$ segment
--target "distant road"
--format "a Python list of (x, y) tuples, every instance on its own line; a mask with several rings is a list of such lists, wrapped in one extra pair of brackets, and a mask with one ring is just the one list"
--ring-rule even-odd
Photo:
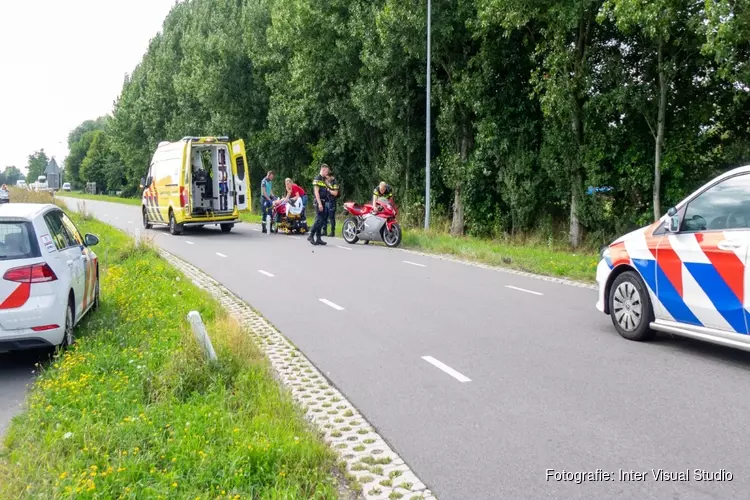
[[(343, 391), (441, 500), (492, 499), (745, 499), (750, 491), (746, 421), (750, 411), (750, 354), (690, 341), (664, 338), (652, 343), (633, 343), (619, 338), (608, 318), (595, 310), (595, 290), (451, 262), (372, 245), (348, 245), (340, 239), (329, 239), (327, 248), (312, 247), (303, 237), (262, 234), (258, 225), (240, 224), (229, 235), (212, 228), (189, 231), (176, 238), (160, 227), (149, 232), (161, 247), (198, 267), (255, 307), (287, 336)], [(86, 201), (89, 211), (101, 220), (131, 232), (142, 223), (138, 206)], [(644, 480), (597, 480), (596, 474), (583, 484), (547, 478), (546, 469), (571, 472), (635, 470), (649, 472)], [(654, 481), (651, 468), (677, 472), (695, 468), (733, 473), (732, 482)]]

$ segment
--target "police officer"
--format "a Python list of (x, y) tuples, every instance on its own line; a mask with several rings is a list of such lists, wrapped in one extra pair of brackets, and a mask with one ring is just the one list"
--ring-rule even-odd
[(327, 243), (321, 240), (321, 236), (322, 230), (327, 226), (327, 216), (326, 203), (329, 199), (329, 190), (325, 180), (329, 174), (329, 168), (327, 164), (322, 164), (319, 174), (314, 178), (313, 182), (314, 200), (313, 199), (316, 215), (315, 222), (307, 239), (313, 245), (326, 245)]
[(331, 229), (330, 236), (327, 232), (327, 224), (323, 227), (322, 236), (328, 236), (335, 237), (337, 199), (340, 193), (338, 181), (336, 179), (333, 172), (329, 170), (329, 174), (326, 181), (329, 192), (329, 199), (326, 206), (328, 222), (331, 224)]
[(393, 203), (393, 191), (392, 187), (385, 182), (381, 181), (378, 186), (376, 186), (373, 192), (373, 196), (372, 203), (374, 209), (376, 206), (376, 202), (379, 198), (383, 198), (387, 199), (391, 203)]

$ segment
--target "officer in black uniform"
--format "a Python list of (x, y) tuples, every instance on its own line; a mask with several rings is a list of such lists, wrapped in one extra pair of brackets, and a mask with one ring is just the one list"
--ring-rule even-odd
[(328, 202), (330, 194), (326, 180), (329, 174), (329, 168), (327, 164), (322, 164), (319, 174), (314, 178), (313, 183), (314, 197), (313, 201), (316, 214), (315, 222), (307, 239), (312, 245), (326, 245), (327, 243), (321, 240), (321, 233), (327, 224), (327, 216), (326, 203)]
[(340, 193), (338, 181), (336, 179), (333, 172), (329, 170), (329, 175), (326, 181), (329, 192), (329, 199), (326, 205), (328, 223), (330, 221), (331, 229), (330, 235), (327, 232), (327, 224), (323, 227), (322, 236), (328, 236), (335, 237), (337, 199)]

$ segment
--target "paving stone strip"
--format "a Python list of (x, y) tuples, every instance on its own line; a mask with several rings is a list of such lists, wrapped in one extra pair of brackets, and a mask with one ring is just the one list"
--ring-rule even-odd
[(435, 500), (435, 497), (350, 402), (317, 370), (313, 364), (274, 327), (246, 303), (220, 284), (195, 267), (158, 247), (159, 253), (197, 286), (214, 296), (229, 313), (251, 332), (253, 338), (269, 359), (279, 379), (291, 392), (295, 401), (302, 407), (308, 420), (322, 432), (325, 440), (346, 464), (347, 472), (355, 478), (362, 487), (361, 494), (364, 499), (425, 499)]

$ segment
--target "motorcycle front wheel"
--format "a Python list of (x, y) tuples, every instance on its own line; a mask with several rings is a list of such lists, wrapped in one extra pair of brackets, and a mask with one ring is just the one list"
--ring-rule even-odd
[(388, 230), (387, 226), (384, 226), (382, 232), (382, 237), (383, 241), (387, 247), (392, 248), (398, 247), (400, 245), (402, 238), (402, 234), (401, 229), (398, 223), (395, 223), (390, 231)]
[(345, 241), (349, 244), (356, 244), (359, 240), (357, 233), (357, 224), (355, 218), (348, 218), (343, 222), (342, 232), (342, 236)]

